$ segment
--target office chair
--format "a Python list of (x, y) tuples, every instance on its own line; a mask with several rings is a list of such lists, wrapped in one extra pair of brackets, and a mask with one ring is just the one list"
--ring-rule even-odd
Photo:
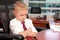
[(0, 12), (0, 14), (3, 26), (4, 33), (0, 33), (0, 40), (14, 40), (12, 39), (23, 40), (25, 38), (21, 35), (10, 34), (9, 22), (10, 20), (9, 15), (8, 11), (7, 13), (4, 9), (1, 9)]

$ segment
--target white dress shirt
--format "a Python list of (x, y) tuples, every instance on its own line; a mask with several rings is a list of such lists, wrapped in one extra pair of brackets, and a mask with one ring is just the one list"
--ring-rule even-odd
[[(19, 32), (23, 32), (24, 31), (23, 26), (21, 23), (21, 21), (19, 21), (15, 18), (11, 20), (10, 23), (10, 28), (12, 33), (14, 34), (18, 34)], [(32, 20), (28, 19), (23, 20), (25, 21), (25, 25), (27, 29), (31, 28), (32, 30), (32, 32), (37, 32), (37, 31), (33, 25), (32, 22)]]

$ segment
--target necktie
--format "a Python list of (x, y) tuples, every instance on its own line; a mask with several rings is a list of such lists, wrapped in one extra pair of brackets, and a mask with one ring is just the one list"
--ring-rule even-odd
[(24, 31), (27, 30), (26, 26), (25, 25), (25, 21), (21, 22), (23, 26)]
[[(21, 22), (23, 26), (24, 31), (27, 30), (26, 26), (25, 25), (25, 21)], [(27, 40), (32, 40), (32, 37), (28, 36), (27, 35)]]

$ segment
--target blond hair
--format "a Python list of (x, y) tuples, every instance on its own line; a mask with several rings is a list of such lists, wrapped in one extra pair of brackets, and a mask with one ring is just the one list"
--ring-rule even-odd
[(16, 1), (14, 4), (14, 9), (19, 8), (20, 10), (24, 9), (22, 10), (27, 9), (28, 9), (25, 3), (21, 1)]

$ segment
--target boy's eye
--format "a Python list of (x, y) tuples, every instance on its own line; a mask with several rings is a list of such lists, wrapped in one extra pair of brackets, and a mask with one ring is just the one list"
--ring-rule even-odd
[(19, 16), (23, 16), (25, 15), (21, 15)]
[(23, 14), (25, 15), (19, 15), (22, 16), (27, 16), (27, 14)]

